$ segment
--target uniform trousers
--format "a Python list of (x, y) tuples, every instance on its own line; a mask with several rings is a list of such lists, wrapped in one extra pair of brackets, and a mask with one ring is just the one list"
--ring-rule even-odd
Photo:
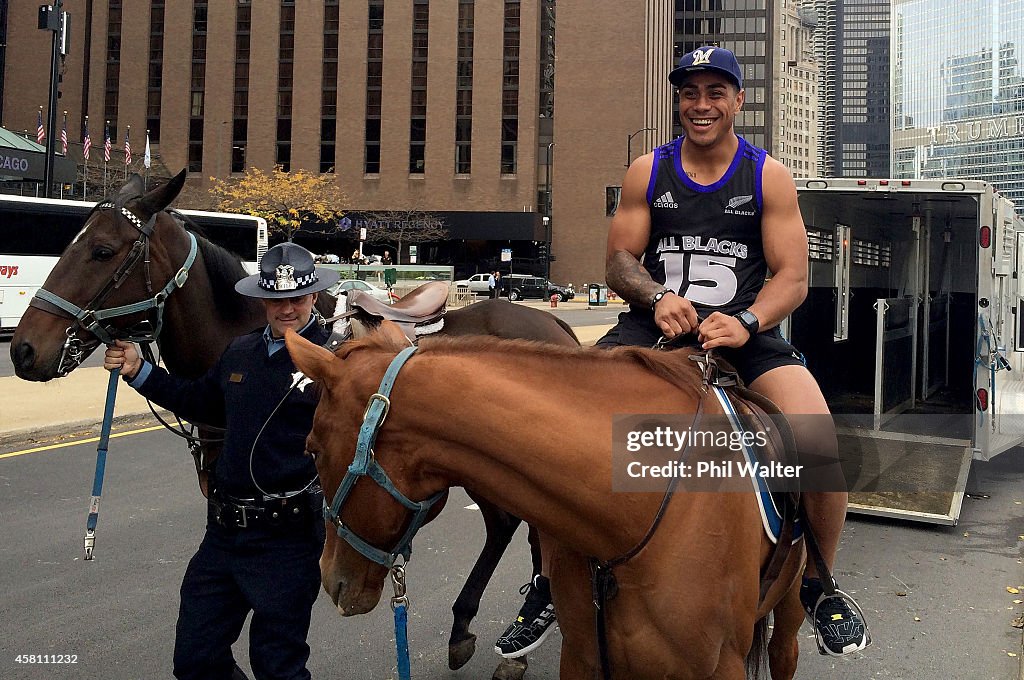
[(236, 665), (230, 646), (238, 639), (248, 613), (252, 612), (249, 635), (249, 648), (251, 668), (257, 680), (304, 680), (311, 677), (306, 665), (310, 651), (306, 640), (311, 618), (311, 610), (320, 590), (319, 558), (324, 544), (324, 524), (317, 519), (300, 525), (276, 528), (227, 528), (214, 524), (209, 525), (202, 543), (190, 562), (183, 579), (174, 653), (174, 675), (181, 680), (230, 679)]

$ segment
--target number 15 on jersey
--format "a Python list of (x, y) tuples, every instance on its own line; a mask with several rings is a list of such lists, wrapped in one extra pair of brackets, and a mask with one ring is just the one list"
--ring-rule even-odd
[(734, 270), (738, 258), (712, 255), (671, 252), (662, 252), (660, 257), (666, 277), (665, 286), (674, 291), (680, 291), (680, 295), (694, 303), (712, 306), (721, 306), (731, 302), (737, 293), (738, 281)]

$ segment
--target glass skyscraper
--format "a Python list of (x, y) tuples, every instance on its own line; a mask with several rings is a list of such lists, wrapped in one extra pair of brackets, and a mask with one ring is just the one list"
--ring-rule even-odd
[(1024, 74), (1021, 63), (1024, 52), (1024, 0), (897, 0), (893, 10), (893, 164), (896, 178), (961, 178), (988, 180), (1024, 210)]
[(820, 140), (819, 171), (825, 177), (888, 177), (890, 173), (889, 97), (890, 77), (890, 0), (813, 0), (817, 15), (817, 28), (814, 34), (815, 50), (820, 70), (818, 130)]

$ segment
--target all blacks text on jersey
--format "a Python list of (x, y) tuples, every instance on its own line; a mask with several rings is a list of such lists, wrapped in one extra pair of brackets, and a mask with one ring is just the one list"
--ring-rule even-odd
[(660, 239), (657, 248), (657, 253), (668, 252), (692, 252), (696, 251), (709, 252), (745, 259), (747, 258), (748, 248), (746, 244), (725, 239), (720, 240), (714, 237), (706, 238), (702, 236), (667, 236)]
[(743, 206), (750, 208), (749, 204), (753, 201), (753, 195), (744, 195), (731, 198), (727, 203), (724, 213), (745, 216), (752, 216), (756, 215), (756, 210), (745, 209), (741, 210), (740, 207)]

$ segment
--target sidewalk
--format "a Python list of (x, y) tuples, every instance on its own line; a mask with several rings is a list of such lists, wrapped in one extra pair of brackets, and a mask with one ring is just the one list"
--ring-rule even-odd
[[(69, 376), (44, 383), (28, 382), (13, 376), (0, 378), (0, 438), (28, 438), (34, 433), (55, 427), (98, 426), (102, 421), (109, 374), (102, 366), (75, 369)], [(150, 413), (145, 399), (123, 382), (119, 381), (115, 403), (114, 419)], [(607, 331), (609, 324), (573, 327), (582, 345), (591, 345)]]
[[(87, 426), (102, 423), (109, 373), (101, 367), (79, 368), (66, 377), (43, 383), (25, 381), (13, 376), (0, 378), (0, 435), (6, 439), (8, 435), (29, 436), (34, 432), (54, 427)], [(150, 412), (145, 399), (125, 384), (119, 382), (115, 403), (114, 418)]]

